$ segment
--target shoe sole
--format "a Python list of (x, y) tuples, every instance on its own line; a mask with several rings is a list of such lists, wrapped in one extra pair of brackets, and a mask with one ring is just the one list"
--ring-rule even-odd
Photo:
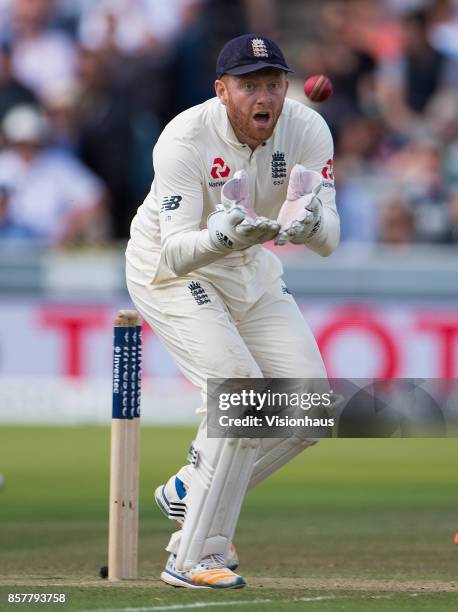
[(208, 589), (212, 587), (206, 586), (195, 585), (172, 575), (167, 572), (163, 571), (160, 576), (160, 579), (164, 582), (174, 587), (178, 587), (194, 589)]
[(163, 571), (160, 576), (160, 579), (164, 582), (174, 587), (188, 588), (193, 589), (214, 589), (218, 590), (229, 589), (239, 589), (244, 587), (247, 583), (238, 584), (227, 586), (213, 586), (197, 585), (190, 582), (183, 578), (179, 578), (179, 577), (166, 571)]

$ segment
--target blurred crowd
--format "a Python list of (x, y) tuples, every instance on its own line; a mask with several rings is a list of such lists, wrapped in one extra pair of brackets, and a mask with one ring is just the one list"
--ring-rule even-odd
[(335, 96), (319, 108), (330, 124), (335, 138), (338, 206), (341, 215), (342, 240), (397, 245), (416, 243), (456, 243), (458, 239), (458, 80), (458, 2), (454, 0), (357, 0), (322, 2), (315, 38), (303, 46), (300, 60), (302, 74), (325, 73), (333, 80)]
[(277, 39), (294, 70), (290, 94), (307, 103), (301, 87), (307, 76), (326, 73), (335, 85), (332, 99), (315, 107), (331, 125), (336, 149), (335, 173), (343, 241), (403, 245), (421, 242), (446, 244), (458, 242), (458, 0), (239, 0), (0, 0), (0, 246), (39, 244), (50, 246), (101, 243), (126, 239), (134, 212), (148, 191), (153, 175), (150, 153), (163, 126), (179, 112), (212, 96), (216, 54), (227, 39), (249, 31)]

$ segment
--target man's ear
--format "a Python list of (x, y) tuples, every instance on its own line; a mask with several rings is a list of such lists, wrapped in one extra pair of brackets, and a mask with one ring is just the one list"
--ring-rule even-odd
[(217, 96), (224, 105), (227, 105), (228, 97), (227, 87), (224, 81), (219, 79), (217, 80), (216, 80), (214, 85), (215, 87), (215, 91)]
[(289, 85), (289, 83), (288, 78), (287, 80), (286, 78), (285, 97), (288, 91)]

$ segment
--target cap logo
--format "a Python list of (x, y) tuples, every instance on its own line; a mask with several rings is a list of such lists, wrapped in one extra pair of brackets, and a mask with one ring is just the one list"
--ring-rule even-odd
[(261, 57), (268, 58), (269, 56), (266, 45), (263, 39), (257, 38), (255, 38), (251, 40), (252, 48), (254, 57)]

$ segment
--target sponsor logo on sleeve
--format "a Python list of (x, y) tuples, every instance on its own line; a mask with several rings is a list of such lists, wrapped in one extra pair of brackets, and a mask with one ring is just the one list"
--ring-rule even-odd
[(160, 212), (169, 212), (175, 210), (179, 208), (182, 200), (182, 196), (178, 195), (174, 195), (170, 196), (163, 196), (162, 203)]
[(233, 243), (231, 239), (227, 236), (218, 230), (216, 232), (216, 236), (219, 242), (224, 246), (230, 249), (234, 248), (233, 247)]
[(333, 161), (334, 160), (330, 159), (325, 163), (327, 164), (323, 167), (321, 172), (324, 179), (323, 183), (323, 187), (334, 187), (334, 172)]
[(282, 287), (281, 288), (282, 292), (285, 296), (287, 294), (291, 295), (291, 292), (286, 285), (287, 284), (282, 283)]

